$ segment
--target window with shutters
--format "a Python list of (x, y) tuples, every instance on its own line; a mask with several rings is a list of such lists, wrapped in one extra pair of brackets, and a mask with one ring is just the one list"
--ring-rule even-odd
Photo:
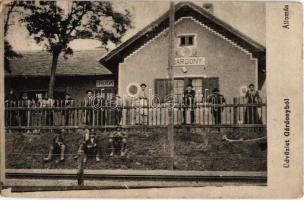
[[(219, 88), (219, 78), (215, 77), (205, 78), (197, 77), (199, 78), (184, 78), (180, 77), (182, 78), (175, 78), (174, 81), (174, 95), (175, 101), (180, 104), (183, 100), (184, 91), (185, 91), (188, 84), (191, 84), (196, 93), (196, 102), (200, 103), (201, 102), (202, 102), (211, 94), (213, 89), (218, 88)], [(169, 86), (169, 80), (167, 79), (156, 79), (155, 82), (155, 95), (159, 98), (160, 102), (161, 103), (165, 102), (166, 98), (170, 93)]]
[(203, 90), (204, 98), (207, 98), (212, 92), (215, 88), (221, 89), (219, 87), (219, 78), (215, 77), (211, 77), (209, 78), (204, 78), (203, 81)]
[(158, 100), (158, 101), (154, 103), (164, 103), (168, 97), (170, 93), (170, 90), (169, 79), (155, 79), (155, 97), (158, 97), (154, 99), (156, 100), (154, 101)]

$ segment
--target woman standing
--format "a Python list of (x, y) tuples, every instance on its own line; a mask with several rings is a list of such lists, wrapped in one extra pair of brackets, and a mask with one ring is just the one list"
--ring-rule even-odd
[(144, 83), (143, 82), (140, 86), (141, 89), (140, 89), (138, 97), (139, 101), (139, 108), (140, 106), (139, 115), (139, 123), (142, 125), (147, 125), (148, 123), (148, 107), (147, 109), (148, 103), (148, 95), (146, 91), (146, 89), (147, 85)]
[(258, 91), (255, 90), (255, 86), (254, 84), (250, 84), (249, 87), (248, 91), (247, 91), (245, 96), (246, 102), (248, 104), (252, 104), (248, 106), (247, 106), (245, 112), (245, 124), (257, 124), (261, 123), (259, 114), (258, 113), (256, 104), (260, 103), (260, 97)]

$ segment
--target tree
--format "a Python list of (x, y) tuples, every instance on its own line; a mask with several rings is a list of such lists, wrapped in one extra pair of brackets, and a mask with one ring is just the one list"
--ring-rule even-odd
[(67, 9), (69, 12), (58, 6), (55, 1), (41, 1), (40, 5), (36, 5), (31, 8), (32, 13), (24, 18), (21, 22), (24, 22), (29, 33), (37, 43), (44, 46), (48, 52), (52, 53), (52, 60), (49, 84), (48, 93), (49, 97), (53, 97), (53, 91), (55, 83), (55, 78), (59, 55), (63, 54), (64, 58), (73, 53), (73, 51), (69, 46), (70, 42), (76, 39), (90, 38), (99, 40), (105, 49), (109, 41), (117, 45), (120, 42), (122, 37), (131, 26), (132, 28), (130, 12), (127, 10), (120, 12), (115, 11), (111, 2), (91, 1), (77, 1), (71, 2), (71, 7)]
[[(14, 1), (6, 5), (7, 12), (5, 13), (4, 26), (4, 37), (8, 36), (7, 35), (8, 31), (11, 24), (10, 23), (11, 20), (10, 19), (13, 13), (17, 11), (17, 8), (21, 6), (24, 8), (26, 8), (23, 3), (19, 3), (16, 1)], [(18, 58), (22, 57), (22, 55), (14, 51), (12, 47), (6, 38), (5, 37), (4, 45), (4, 59), (5, 57), (4, 63), (4, 67), (7, 72), (11, 73), (10, 64), (9, 60), (12, 58)]]

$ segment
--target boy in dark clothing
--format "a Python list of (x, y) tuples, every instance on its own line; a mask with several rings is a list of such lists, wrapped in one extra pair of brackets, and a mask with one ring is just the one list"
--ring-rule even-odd
[[(60, 130), (62, 131), (55, 131), (55, 136), (53, 138), (52, 143), (49, 150), (48, 157), (44, 158), (45, 161), (50, 161), (52, 159), (53, 155), (60, 155), (60, 161), (64, 161), (64, 157), (66, 146), (64, 143), (63, 139), (63, 135), (64, 130)], [(58, 160), (55, 161), (58, 162)]]
[[(90, 156), (95, 156), (97, 162), (100, 161), (99, 152), (98, 139), (97, 141), (96, 135), (94, 132), (94, 130), (88, 131), (90, 130), (86, 129), (84, 135), (84, 139), (83, 141), (80, 145), (78, 152), (78, 154), (83, 153), (84, 153), (84, 157), (83, 162), (86, 163), (87, 161), (87, 157)], [(73, 157), (76, 159), (77, 157), (78, 156)]]
[(183, 123), (186, 124), (187, 122), (187, 117), (186, 119), (187, 113), (187, 111), (190, 110), (190, 123), (193, 124), (194, 122), (194, 108), (193, 108), (195, 101), (195, 91), (193, 90), (193, 86), (190, 84), (187, 85), (187, 90), (184, 91), (184, 95), (183, 100), (185, 108), (184, 107), (183, 116), (184, 120)]
[(122, 104), (120, 96), (117, 95), (115, 96), (111, 99), (111, 112), (112, 120), (114, 124), (114, 125), (118, 125), (118, 127), (121, 123), (122, 113)]
[(112, 156), (114, 155), (114, 151), (116, 150), (120, 151), (120, 155), (123, 156), (125, 155), (126, 151), (127, 142), (127, 138), (125, 134), (122, 131), (120, 127), (118, 127), (116, 131), (111, 133), (109, 137), (109, 143), (111, 151), (110, 156)]
[(212, 93), (208, 98), (208, 102), (212, 104), (211, 111), (211, 112), (213, 115), (214, 120), (216, 125), (222, 124), (221, 123), (221, 114), (224, 109), (224, 108), (220, 106), (226, 102), (224, 96), (219, 93), (219, 89), (218, 88), (214, 88), (216, 89), (213, 89)]

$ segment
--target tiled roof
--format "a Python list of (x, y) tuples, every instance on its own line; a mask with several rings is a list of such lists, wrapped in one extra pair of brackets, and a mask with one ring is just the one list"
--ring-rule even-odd
[[(69, 55), (67, 60), (62, 57), (64, 56), (60, 56), (59, 59), (56, 74), (58, 76), (74, 76), (97, 75), (106, 75), (112, 73), (98, 61), (105, 53), (105, 51), (100, 49), (95, 50), (88, 50), (74, 51), (73, 55)], [(23, 57), (10, 60), (11, 73), (6, 73), (6, 76), (49, 76), (50, 73), (52, 57), (50, 53), (45, 51), (24, 51), (19, 53), (21, 53)]]

